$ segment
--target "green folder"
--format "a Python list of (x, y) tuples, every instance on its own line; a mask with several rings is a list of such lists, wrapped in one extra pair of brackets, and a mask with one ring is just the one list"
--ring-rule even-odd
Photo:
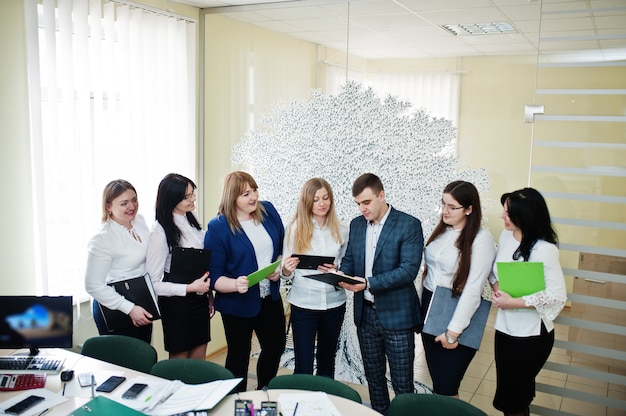
[(120, 416), (125, 416), (144, 415), (144, 414), (120, 403), (102, 396), (98, 396), (73, 411), (67, 416), (113, 416), (111, 415)]
[(254, 272), (247, 276), (248, 282), (248, 286), (251, 287), (266, 278), (267, 276), (275, 271), (277, 267), (283, 260), (279, 259), (265, 267)]
[(496, 262), (498, 274), (498, 278), (500, 290), (508, 293), (514, 298), (518, 298), (527, 295), (535, 293), (545, 289), (544, 267), (542, 262), (529, 262), (516, 261), (512, 262)]

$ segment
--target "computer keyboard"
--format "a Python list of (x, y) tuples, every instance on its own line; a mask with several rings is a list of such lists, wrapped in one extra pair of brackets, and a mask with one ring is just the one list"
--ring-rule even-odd
[(0, 373), (23, 374), (37, 373), (58, 374), (62, 369), (65, 358), (54, 356), (0, 356)]

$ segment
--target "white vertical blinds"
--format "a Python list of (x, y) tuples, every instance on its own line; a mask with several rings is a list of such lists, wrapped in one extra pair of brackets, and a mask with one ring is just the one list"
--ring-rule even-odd
[[(38, 287), (40, 293), (73, 295), (83, 299), (83, 277), (87, 242), (100, 225), (102, 188), (111, 180), (121, 178), (130, 181), (137, 188), (141, 212), (149, 224), (153, 222), (156, 191), (160, 179), (169, 172), (176, 172), (192, 178), (196, 177), (196, 150), (195, 23), (122, 4), (99, 0), (28, 0), (26, 11), (30, 62), (33, 158), (36, 195), (38, 228), (41, 233)], [(27, 13), (37, 13), (36, 24), (28, 24), (36, 20)]]

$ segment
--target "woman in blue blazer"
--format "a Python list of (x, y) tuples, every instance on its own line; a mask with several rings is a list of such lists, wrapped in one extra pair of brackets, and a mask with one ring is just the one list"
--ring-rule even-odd
[(279, 294), (280, 278), (278, 269), (258, 284), (248, 287), (247, 275), (272, 263), (281, 255), (284, 236), (284, 226), (278, 213), (271, 203), (258, 201), (258, 186), (253, 177), (246, 172), (236, 171), (226, 176), (217, 217), (209, 222), (203, 246), (212, 252), (210, 266), (211, 286), (216, 292), (214, 308), (221, 313), (228, 348), (225, 366), (237, 377), (244, 378), (236, 390), (246, 391), (248, 366), (251, 349), (252, 331), (256, 333), (261, 349), (257, 365), (258, 390), (265, 387), (276, 374), (285, 345), (285, 320), (282, 300)]

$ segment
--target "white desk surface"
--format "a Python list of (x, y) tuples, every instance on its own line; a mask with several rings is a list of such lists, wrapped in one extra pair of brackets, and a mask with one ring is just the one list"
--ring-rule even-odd
[[(162, 382), (161, 378), (112, 364), (66, 350), (60, 349), (51, 349), (44, 352), (65, 357), (64, 370), (73, 369), (76, 375), (66, 386), (66, 393), (67, 401), (50, 409), (45, 415), (49, 416), (65, 415), (89, 401), (91, 388), (87, 387), (83, 388), (79, 386), (77, 376), (81, 373), (92, 372), (96, 377), (96, 385), (100, 384), (111, 375), (122, 375), (128, 379), (112, 393), (95, 393), (104, 396), (116, 395), (130, 387), (134, 379), (140, 377)], [(299, 390), (268, 390), (267, 392), (259, 391), (242, 392), (238, 395), (232, 394), (226, 397), (212, 410), (207, 413), (212, 416), (232, 416), (234, 412), (234, 401), (238, 398), (253, 400), (255, 408), (259, 408), (262, 401), (266, 401), (269, 395), (270, 401), (276, 401), (281, 393), (306, 393)], [(337, 396), (327, 395), (343, 416), (370, 416), (381, 415), (372, 409), (347, 399)], [(63, 385), (58, 374), (48, 374), (46, 381), (45, 389), (60, 394), (63, 389)], [(23, 391), (0, 391), (0, 403), (25, 392)], [(9, 355), (16, 350), (0, 350), (0, 355)], [(81, 397), (70, 397), (70, 393), (79, 392)]]

